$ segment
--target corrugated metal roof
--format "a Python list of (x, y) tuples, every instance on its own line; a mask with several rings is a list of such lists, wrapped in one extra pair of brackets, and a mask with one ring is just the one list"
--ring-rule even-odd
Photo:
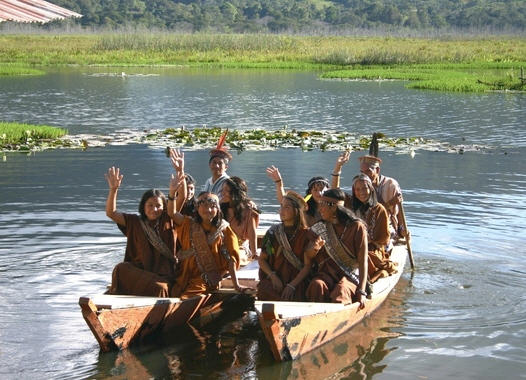
[(0, 22), (5, 21), (28, 22), (34, 22), (45, 23), (57, 19), (63, 19), (67, 17), (82, 17), (82, 15), (42, 0), (0, 0)]

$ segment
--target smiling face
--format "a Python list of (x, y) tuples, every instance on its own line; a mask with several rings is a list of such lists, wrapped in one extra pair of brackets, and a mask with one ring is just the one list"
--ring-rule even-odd
[(367, 202), (370, 196), (371, 192), (365, 181), (361, 180), (357, 180), (353, 187), (353, 192), (356, 197), (359, 201), (363, 203)]
[(163, 212), (164, 209), (162, 199), (163, 198), (154, 196), (155, 197), (150, 197), (146, 202), (144, 206), (144, 212), (146, 216), (149, 221), (153, 221), (159, 218)]
[(219, 157), (215, 157), (210, 160), (209, 165), (210, 170), (213, 178), (217, 178), (221, 176), (226, 173), (228, 166), (225, 160)]
[(310, 191), (314, 200), (318, 203), (320, 200), (323, 194), (328, 188), (326, 184), (326, 183), (319, 181), (321, 182), (316, 182), (312, 187)]
[(218, 197), (214, 194), (209, 193), (205, 193), (198, 197), (196, 204), (198, 213), (202, 220), (209, 223), (218, 215), (219, 209), (219, 201)]
[(337, 206), (337, 201), (331, 202), (333, 201), (328, 201), (324, 199), (323, 199), (318, 203), (319, 207), (319, 211), (321, 216), (324, 221), (332, 222), (334, 219), (336, 214)]

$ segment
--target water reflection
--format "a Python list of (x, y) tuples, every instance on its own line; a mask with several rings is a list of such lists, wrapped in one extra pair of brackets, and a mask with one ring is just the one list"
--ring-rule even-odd
[[(110, 133), (116, 129), (208, 124), (230, 126), (255, 127), (323, 128), (344, 127), (362, 134), (381, 129), (389, 135), (422, 135), (437, 139), (490, 143), (495, 151), (457, 155), (440, 152), (417, 152), (415, 157), (382, 152), (382, 172), (397, 177), (404, 191), (406, 214), (412, 233), (417, 272), (410, 285), (398, 287), (385, 306), (364, 325), (297, 362), (275, 364), (251, 314), (213, 331), (191, 332), (186, 342), (172, 340), (123, 353), (99, 354), (97, 344), (79, 313), (78, 296), (102, 293), (110, 280), (112, 267), (123, 258), (125, 240), (116, 227), (103, 214), (108, 187), (102, 175), (110, 165), (120, 166), (125, 176), (118, 207), (127, 212), (135, 212), (140, 195), (149, 187), (167, 188), (171, 168), (161, 150), (135, 144), (77, 151), (59, 150), (26, 155), (8, 153), (0, 165), (0, 311), (0, 377), (71, 378), (103, 378), (139, 374), (155, 378), (188, 377), (289, 378), (306, 373), (353, 378), (361, 373), (376, 378), (443, 377), (516, 378), (522, 375), (526, 356), (526, 301), (525, 268), (526, 192), (526, 131), (521, 124), (526, 112), (525, 95), (487, 94), (449, 94), (405, 90), (400, 83), (320, 82), (313, 73), (234, 72), (227, 70), (195, 71), (160, 69), (161, 77), (89, 77), (75, 68), (36, 78), (0, 78), (0, 119), (64, 125), (74, 132)], [(307, 179), (316, 175), (329, 176), (338, 153), (282, 150), (274, 152), (247, 152), (235, 156), (228, 172), (243, 177), (249, 185), (249, 194), (265, 213), (261, 224), (267, 226), (277, 220), (274, 186), (265, 175), (265, 167), (274, 164), (281, 169), (286, 187), (304, 193)], [(186, 152), (186, 169), (202, 185), (209, 175), (207, 151)], [(358, 169), (357, 152), (342, 172), (342, 185), (347, 188)], [(103, 72), (108, 69), (87, 69), (85, 73)]]

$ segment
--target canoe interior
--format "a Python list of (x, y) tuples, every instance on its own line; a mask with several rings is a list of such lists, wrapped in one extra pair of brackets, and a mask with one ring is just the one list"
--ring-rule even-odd
[(357, 303), (347, 304), (323, 303), (268, 301), (255, 301), (255, 307), (261, 326), (275, 359), (279, 361), (293, 360), (310, 351), (332, 340), (350, 329), (379, 307), (399, 280), (405, 264), (407, 253), (405, 246), (395, 246), (390, 259), (398, 263), (398, 272), (388, 277), (380, 279), (373, 285), (373, 293), (372, 298), (367, 300), (364, 308), (360, 310)]

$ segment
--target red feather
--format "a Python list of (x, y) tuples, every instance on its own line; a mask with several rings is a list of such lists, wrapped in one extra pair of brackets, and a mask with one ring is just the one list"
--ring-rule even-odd
[(218, 141), (216, 148), (216, 149), (221, 150), (225, 142), (228, 131), (228, 127)]

